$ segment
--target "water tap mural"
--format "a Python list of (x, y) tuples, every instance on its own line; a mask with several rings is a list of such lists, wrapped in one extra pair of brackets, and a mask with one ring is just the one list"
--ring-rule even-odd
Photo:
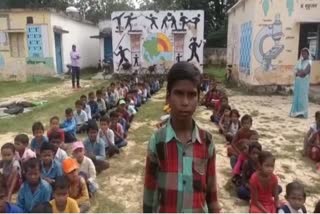
[(252, 42), (252, 33), (253, 29), (252, 27), (252, 23), (251, 21), (241, 25), (240, 44), (240, 59), (239, 63), (240, 67), (240, 70), (242, 73), (246, 73), (248, 76), (250, 73), (251, 56)]
[(261, 0), (260, 3), (262, 4), (262, 8), (265, 16), (267, 16), (270, 8), (270, 4), (272, 3), (272, 0)]
[[(261, 65), (262, 69), (265, 71), (270, 71), (274, 69), (275, 65), (272, 64), (273, 60), (274, 60), (281, 54), (284, 49), (284, 45), (280, 43), (284, 35), (282, 29), (282, 23), (280, 19), (280, 14), (277, 14), (273, 23), (269, 25), (262, 27), (256, 36), (254, 42), (254, 55), (256, 59)], [(270, 50), (265, 50), (264, 47), (264, 43), (269, 36), (273, 41), (273, 45)]]
[(294, 9), (294, 0), (287, 0), (286, 4), (288, 12), (288, 15), (291, 16), (292, 16)]
[(203, 37), (204, 25), (204, 12), (199, 10), (187, 10), (183, 11), (122, 11), (112, 13), (112, 25), (113, 59), (115, 72), (121, 72), (124, 64), (129, 62), (132, 66), (134, 71), (156, 65), (164, 66), (168, 68), (177, 61), (188, 61), (196, 65), (202, 72), (203, 60), (203, 49), (205, 41)]

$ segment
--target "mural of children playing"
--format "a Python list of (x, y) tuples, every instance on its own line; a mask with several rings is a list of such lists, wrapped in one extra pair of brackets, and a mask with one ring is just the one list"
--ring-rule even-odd
[(181, 30), (185, 31), (185, 26), (188, 22), (188, 17), (186, 17), (183, 13), (182, 11), (180, 14), (181, 15), (180, 20), (180, 21), (182, 25), (182, 26)]
[(183, 57), (183, 54), (182, 56), (179, 52), (176, 57), (176, 62), (180, 62), (182, 57)]
[(125, 13), (124, 11), (123, 13), (118, 16), (115, 17), (111, 20), (116, 20), (117, 22), (117, 28), (120, 33), (121, 29), (121, 20)]
[(169, 13), (168, 12), (168, 16), (172, 17), (167, 21), (170, 21), (171, 23), (171, 27), (173, 30), (177, 30), (177, 25), (176, 21), (177, 23), (176, 19), (173, 14)]
[(137, 19), (137, 17), (133, 17), (133, 13), (130, 13), (130, 15), (123, 17), (127, 19), (127, 22), (125, 28), (126, 30), (129, 26), (129, 31), (132, 31), (132, 23), (131, 22), (136, 19)]
[(151, 29), (153, 29), (153, 25), (157, 30), (158, 28), (156, 21), (158, 18), (154, 16), (152, 15), (154, 14), (150, 14), (150, 17), (146, 16), (145, 18), (151, 21), (151, 26), (150, 24)]
[(164, 27), (167, 28), (168, 28), (167, 23), (169, 20), (170, 15), (171, 17), (171, 13), (168, 13), (163, 19), (161, 27), (161, 31)]
[(198, 38), (194, 37), (190, 40), (192, 41), (189, 46), (189, 50), (190, 49), (192, 53), (191, 52), (191, 57), (187, 60), (188, 62), (192, 61), (194, 57), (195, 57), (198, 63), (200, 63), (199, 57), (197, 53), (197, 48), (200, 48), (202, 44), (202, 39), (198, 45), (197, 40), (197, 39)]
[(139, 57), (137, 54), (135, 54), (134, 59), (134, 66), (139, 66), (139, 61), (138, 63)]
[(194, 24), (195, 25), (195, 29), (197, 29), (197, 26), (200, 21), (200, 16), (202, 15), (198, 14), (197, 17), (192, 18), (192, 20), (188, 21)]
[(131, 51), (127, 48), (123, 49), (123, 47), (121, 46), (119, 46), (119, 52), (117, 53), (114, 52), (115, 55), (118, 56), (120, 55), (120, 59), (119, 64), (117, 70), (118, 71), (119, 71), (121, 64), (122, 66), (123, 61), (127, 62), (126, 63), (130, 61), (126, 58), (125, 53), (125, 51), (129, 51), (129, 52)]

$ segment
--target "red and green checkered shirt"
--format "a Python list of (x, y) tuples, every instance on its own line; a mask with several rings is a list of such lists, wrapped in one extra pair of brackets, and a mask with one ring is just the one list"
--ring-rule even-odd
[(215, 150), (211, 135), (207, 132), (201, 129), (195, 123), (190, 143), (184, 144), (178, 140), (169, 120), (167, 124), (153, 135), (150, 140), (148, 147), (148, 153), (146, 163), (143, 206), (143, 212), (164, 212), (168, 213), (179, 212), (219, 212), (219, 206), (217, 198), (215, 155)]

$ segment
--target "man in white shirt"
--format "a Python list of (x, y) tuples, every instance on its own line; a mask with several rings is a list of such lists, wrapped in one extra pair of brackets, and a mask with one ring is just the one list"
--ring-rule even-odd
[(77, 88), (80, 88), (80, 56), (76, 49), (76, 46), (74, 45), (72, 45), (72, 51), (70, 53), (71, 62), (72, 74), (72, 87), (75, 88), (75, 79), (77, 82)]

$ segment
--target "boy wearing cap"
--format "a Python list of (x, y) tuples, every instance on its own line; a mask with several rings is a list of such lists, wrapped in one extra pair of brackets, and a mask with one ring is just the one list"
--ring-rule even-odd
[(84, 177), (86, 181), (88, 184), (88, 186), (90, 193), (95, 193), (98, 189), (99, 187), (96, 181), (96, 170), (94, 164), (91, 159), (85, 156), (85, 152), (83, 143), (80, 141), (78, 141), (73, 144), (72, 151), (73, 156), (76, 160), (79, 165), (79, 169), (80, 173), (79, 174)]
[(79, 166), (76, 160), (71, 158), (67, 158), (62, 162), (62, 166), (64, 173), (66, 176), (70, 184), (68, 194), (69, 192), (69, 197), (72, 198), (77, 201), (81, 213), (87, 212), (90, 208), (90, 203), (88, 190), (86, 184), (86, 183), (83, 177), (79, 176)]
[(23, 210), (19, 207), (15, 205), (8, 202), (7, 199), (6, 192), (5, 188), (0, 188), (0, 213), (23, 213)]

